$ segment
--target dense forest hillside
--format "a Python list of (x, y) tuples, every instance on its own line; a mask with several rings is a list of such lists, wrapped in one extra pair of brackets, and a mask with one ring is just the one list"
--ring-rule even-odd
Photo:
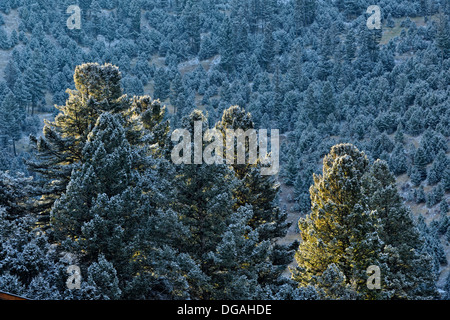
[[(222, 0), (0, 0), (0, 290), (38, 299), (450, 299), (450, 3), (445, 0), (377, 0)], [(209, 129), (278, 129), (280, 134), (280, 170), (276, 176), (263, 175), (263, 154), (254, 164), (176, 165), (170, 158), (175, 142), (172, 133), (179, 128), (195, 135), (198, 122), (202, 134)], [(376, 264), (381, 269), (382, 289), (370, 290), (365, 286), (367, 266)], [(81, 287), (74, 290), (66, 286), (68, 265), (77, 265), (82, 276)], [(375, 3), (381, 10), (381, 27), (375, 29), (368, 24), (374, 13), (366, 9)]]

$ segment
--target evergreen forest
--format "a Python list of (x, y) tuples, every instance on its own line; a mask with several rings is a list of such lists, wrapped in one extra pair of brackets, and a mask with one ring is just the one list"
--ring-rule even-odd
[[(0, 0), (0, 291), (35, 300), (450, 300), (450, 1), (444, 0), (243, 0)], [(215, 148), (215, 163), (198, 162), (183, 149), (183, 156), (195, 160), (190, 164), (173, 162), (173, 153), (179, 145), (173, 134), (181, 129), (193, 136), (217, 130), (214, 141), (227, 142), (226, 130), (279, 131), (279, 172), (266, 176), (267, 157), (275, 152), (273, 143), (265, 154), (260, 150), (254, 163), (225, 163), (226, 148)], [(187, 143), (191, 148), (212, 151), (208, 141)], [(367, 8), (377, 6), (379, 15)], [(242, 150), (249, 151), (250, 138)]]

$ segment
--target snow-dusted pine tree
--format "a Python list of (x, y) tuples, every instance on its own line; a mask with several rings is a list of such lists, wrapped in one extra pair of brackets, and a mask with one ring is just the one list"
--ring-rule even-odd
[(75, 90), (69, 90), (69, 98), (64, 106), (57, 107), (60, 111), (53, 122), (47, 122), (43, 130), (43, 137), (30, 137), (37, 154), (36, 159), (28, 162), (30, 169), (41, 176), (42, 190), (40, 202), (42, 215), (46, 216), (47, 223), (50, 209), (54, 202), (64, 192), (69, 181), (73, 169), (79, 162), (83, 161), (82, 152), (88, 135), (94, 126), (100, 114), (104, 112), (117, 113), (129, 108), (129, 100), (122, 96), (120, 85), (121, 75), (117, 67), (108, 64), (101, 66), (95, 63), (90, 63), (76, 67), (74, 75)]
[(419, 231), (409, 209), (404, 205), (398, 193), (394, 174), (390, 172), (387, 163), (381, 160), (376, 160), (363, 178), (362, 189), (363, 196), (370, 209), (376, 211), (382, 227), (378, 234), (383, 243), (383, 261), (387, 267), (384, 271), (384, 290), (390, 291), (390, 297), (398, 299), (431, 299), (437, 297), (435, 282), (435, 275), (433, 274), (431, 258), (423, 249), (424, 244), (420, 237)]
[[(90, 272), (95, 264), (108, 266), (111, 276), (117, 277), (117, 289), (110, 293), (111, 288), (104, 283), (96, 287), (95, 296), (103, 298), (128, 298), (133, 297), (146, 298), (159, 297), (172, 298), (179, 295), (184, 296), (188, 284), (184, 278), (187, 274), (195, 271), (196, 267), (186, 255), (179, 254), (174, 247), (178, 244), (178, 239), (187, 232), (180, 224), (178, 215), (171, 211), (165, 211), (157, 207), (158, 202), (162, 205), (167, 201), (153, 184), (157, 182), (164, 186), (164, 176), (159, 176), (156, 169), (159, 160), (152, 157), (147, 148), (131, 145), (126, 138), (126, 131), (122, 124), (124, 120), (121, 116), (106, 112), (99, 117), (95, 126), (89, 135), (82, 152), (83, 163), (74, 168), (66, 191), (55, 203), (51, 212), (51, 224), (55, 239), (61, 243), (62, 249), (76, 255), (82, 270)], [(97, 283), (93, 274), (93, 285)]]
[[(369, 290), (366, 285), (366, 271), (369, 266), (374, 265), (380, 266), (380, 256), (382, 245), (379, 235), (377, 212), (372, 210), (362, 201), (361, 186), (361, 180), (369, 165), (369, 161), (366, 155), (351, 144), (340, 144), (332, 147), (330, 153), (323, 158), (323, 174), (318, 176), (314, 175), (314, 183), (310, 189), (312, 206), (310, 215), (300, 219), (299, 224), (302, 240), (295, 256), (298, 266), (293, 272), (293, 278), (302, 286), (313, 284), (327, 293), (329, 286), (324, 273), (331, 272), (340, 278), (341, 287), (340, 291), (346, 292), (350, 286), (357, 297), (367, 299), (379, 298), (380, 294), (379, 290)], [(331, 297), (335, 295), (337, 288), (334, 288)], [(333, 268), (329, 269), (332, 264)]]
[[(350, 296), (360, 299), (386, 299), (393, 298), (402, 299), (433, 298), (437, 297), (434, 274), (432, 268), (431, 257), (424, 252), (424, 246), (417, 227), (408, 210), (403, 204), (396, 188), (395, 177), (390, 171), (386, 162), (379, 160), (370, 165), (366, 155), (351, 144), (340, 144), (332, 147), (330, 153), (325, 156), (323, 163), (323, 175), (314, 177), (314, 184), (310, 189), (312, 205), (311, 214), (299, 221), (302, 241), (296, 254), (298, 268), (293, 273), (293, 277), (301, 285), (314, 284), (330, 298), (345, 298)], [(380, 267), (380, 289), (372, 290), (366, 286), (367, 268), (372, 265)], [(339, 278), (340, 288), (323, 281), (328, 279), (327, 272)], [(336, 296), (336, 292), (342, 292), (342, 297)], [(350, 295), (349, 288), (354, 291)]]

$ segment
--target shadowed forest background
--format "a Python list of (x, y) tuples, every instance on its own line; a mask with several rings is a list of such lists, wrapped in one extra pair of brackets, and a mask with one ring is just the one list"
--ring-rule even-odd
[[(399, 1), (333, 0), (1, 0), (0, 13), (0, 290), (37, 299), (450, 299), (450, 224), (449, 213), (450, 179), (449, 141), (450, 127), (450, 4), (444, 0), (405, 0)], [(280, 173), (276, 176), (261, 176), (261, 165), (174, 165), (171, 161), (171, 132), (179, 127), (192, 131), (194, 121), (203, 121), (203, 129), (280, 129)], [(382, 289), (371, 290), (366, 287), (366, 268), (372, 264), (381, 267)], [(375, 4), (382, 9), (382, 29), (368, 30), (366, 8)], [(69, 290), (66, 285), (68, 265), (81, 267), (81, 289)], [(68, 29), (69, 5), (81, 7), (81, 29)]]

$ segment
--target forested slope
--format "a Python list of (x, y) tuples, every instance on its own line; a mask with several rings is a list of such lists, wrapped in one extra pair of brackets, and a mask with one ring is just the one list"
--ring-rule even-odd
[[(93, 250), (81, 263), (91, 276), (90, 282), (78, 298), (144, 298), (191, 297), (199, 299), (310, 296), (309, 288), (292, 294), (292, 283), (274, 280), (293, 259), (292, 240), (300, 238), (297, 221), (311, 214), (311, 187), (314, 183), (313, 174), (322, 173), (323, 159), (337, 143), (351, 143), (366, 154), (368, 161), (385, 160), (394, 177), (402, 203), (410, 208), (421, 234), (424, 251), (432, 256), (432, 269), (439, 287), (446, 297), (450, 235), (449, 205), (450, 191), (450, 6), (446, 0), (426, 0), (378, 1), (382, 16), (382, 28), (370, 30), (367, 26), (369, 0), (213, 0), (41, 0), (2, 0), (0, 4), (0, 98), (0, 197), (6, 209), (23, 216), (22, 209), (14, 210), (14, 199), (21, 199), (17, 205), (43, 224), (49, 223), (50, 216), (58, 217), (62, 231), (71, 223), (66, 214), (78, 205), (67, 194), (83, 194), (90, 185), (90, 167), (114, 171), (122, 165), (103, 162), (97, 154), (100, 145), (117, 160), (129, 153), (134, 155), (116, 178), (132, 176), (133, 189), (95, 185), (95, 192), (110, 198), (88, 200), (96, 210), (88, 213), (105, 219), (91, 220), (83, 232), (90, 234), (114, 221), (125, 230), (152, 223), (164, 228), (172, 222), (176, 231), (190, 239), (192, 246), (150, 239), (131, 247), (119, 247), (122, 256), (107, 255), (118, 248), (86, 243), (82, 247), (73, 239), (67, 243), (67, 250)], [(251, 114), (252, 127), (264, 129), (279, 129), (281, 134), (281, 172), (276, 178), (281, 184), (279, 194), (277, 181), (236, 176), (246, 187), (261, 184), (261, 188), (250, 189), (248, 197), (241, 188), (214, 188), (229, 183), (230, 168), (201, 168), (197, 171), (174, 172), (167, 168), (162, 154), (146, 159), (145, 137), (129, 139), (135, 126), (114, 113), (137, 120), (148, 131), (156, 124), (170, 131), (191, 126), (193, 120), (201, 120), (208, 128), (224, 125), (227, 113), (241, 120), (244, 115), (229, 107), (237, 105)], [(76, 68), (87, 63), (111, 64), (119, 68), (104, 71), (120, 80), (120, 91), (111, 96), (97, 95), (91, 105), (96, 115), (70, 143), (85, 143), (89, 137), (92, 147), (65, 154), (67, 162), (53, 159), (50, 151), (43, 155), (45, 144), (39, 142), (39, 136), (50, 137), (51, 131), (43, 132), (43, 119), (53, 121), (60, 112), (70, 114), (88, 79), (73, 80)], [(8, 283), (13, 293), (61, 298), (72, 295), (61, 288), (61, 279), (55, 279), (43, 270), (55, 268), (62, 274), (65, 264), (52, 264), (57, 260), (53, 245), (65, 237), (56, 233), (47, 239), (22, 239), (9, 247), (26, 251), (29, 246), (37, 246), (44, 254), (39, 266), (34, 266), (33, 276), (25, 277), (8, 262), (0, 265), (0, 284)], [(150, 193), (156, 190), (148, 203), (163, 203), (151, 221), (108, 220), (96, 209), (116, 203), (146, 211), (129, 193)], [(252, 257), (255, 266), (249, 267), (245, 277), (227, 264), (217, 248), (226, 254), (231, 238), (242, 253), (257, 248), (262, 251)], [(195, 206), (200, 214), (221, 206), (217, 229), (209, 225), (207, 231), (226, 238), (209, 238), (195, 228), (195, 220), (182, 220)], [(151, 265), (165, 280), (133, 277), (145, 264), (132, 254), (150, 244), (162, 250), (148, 253), (148, 259), (168, 259), (166, 264)], [(109, 292), (105, 292), (94, 278), (104, 269), (122, 274)], [(66, 8), (75, 4), (81, 8), (81, 29), (68, 29)], [(205, 184), (205, 193), (195, 205), (187, 199), (191, 179)], [(232, 286), (252, 288), (246, 293), (211, 290), (214, 286), (231, 283), (230, 277), (236, 279)], [(267, 231), (252, 219), (252, 209), (279, 226)], [(51, 189), (28, 182), (56, 178), (62, 183)], [(269, 209), (260, 207), (252, 192), (268, 194)], [(41, 295), (33, 291), (39, 281), (51, 283), (54, 288)], [(245, 199), (253, 208), (228, 204), (227, 197)], [(154, 110), (161, 115), (146, 124), (145, 110)], [(44, 165), (65, 165), (77, 157), (88, 160), (49, 170)], [(132, 267), (119, 262), (130, 255), (137, 261)], [(27, 220), (15, 228), (21, 232), (35, 223)], [(255, 234), (251, 242), (242, 240), (249, 231), (249, 225)], [(145, 292), (138, 282), (151, 283), (152, 292)], [(171, 193), (167, 186), (173, 183), (183, 187)], [(56, 119), (56, 127), (66, 131), (64, 121)], [(43, 194), (47, 196), (38, 206), (32, 201)], [(264, 267), (258, 254), (271, 257)], [(117, 123), (119, 133), (112, 135), (111, 123)], [(68, 143), (65, 139), (51, 141), (54, 145)], [(119, 233), (114, 235), (125, 241), (129, 235)], [(3, 248), (2, 257), (15, 256)], [(72, 235), (75, 239), (81, 231), (80, 224)], [(50, 171), (49, 177), (43, 178), (42, 170)], [(164, 274), (166, 268), (175, 268), (171, 274)], [(136, 169), (148, 165), (150, 172)], [(223, 277), (224, 269), (235, 271)], [(177, 249), (184, 254), (175, 259)], [(212, 206), (202, 208), (203, 200)], [(287, 246), (276, 247), (275, 240)], [(71, 169), (80, 173), (71, 177)], [(140, 97), (149, 95), (152, 102)], [(161, 136), (157, 136), (156, 140), (163, 145)], [(156, 183), (161, 176), (168, 180)], [(175, 205), (170, 199), (181, 199)], [(198, 261), (209, 261), (205, 267)], [(128, 142), (119, 143), (126, 135)]]

